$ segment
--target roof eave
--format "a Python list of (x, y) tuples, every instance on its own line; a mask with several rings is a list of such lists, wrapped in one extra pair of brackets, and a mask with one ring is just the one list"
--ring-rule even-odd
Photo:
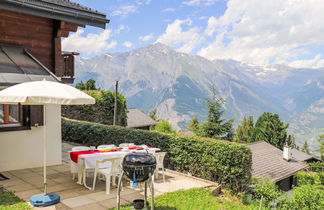
[[(20, 2), (10, 1), (3, 1), (5, 2), (0, 2), (0, 8), (2, 8), (15, 11), (24, 13), (48, 18), (53, 19), (61, 20), (74, 23), (77, 23), (81, 25), (89, 25), (105, 29), (107, 24), (110, 20), (106, 19), (106, 16), (102, 14), (95, 14), (91, 15), (91, 13), (88, 13), (90, 15), (84, 15), (87, 13), (81, 10), (80, 13), (74, 12), (73, 13), (61, 10), (58, 8), (54, 9), (53, 7), (52, 9), (41, 7), (36, 5), (28, 4), (23, 4), (23, 6)], [(75, 11), (75, 9), (72, 10)]]
[(130, 128), (135, 128), (142, 127), (153, 126), (157, 124), (155, 122), (154, 124), (152, 123), (148, 124), (139, 125), (129, 126), (126, 127)]
[(274, 179), (273, 180), (274, 182), (278, 182), (283, 180), (289, 177), (294, 175), (298, 172), (300, 171), (309, 169), (309, 166), (303, 166), (305, 167), (296, 170), (292, 172), (287, 174), (284, 176)]

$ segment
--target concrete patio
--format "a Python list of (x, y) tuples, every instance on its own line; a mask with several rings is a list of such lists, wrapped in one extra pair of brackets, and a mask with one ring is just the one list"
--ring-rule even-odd
[[(91, 209), (96, 210), (113, 208), (116, 207), (116, 188), (113, 186), (111, 192), (108, 196), (105, 192), (105, 183), (101, 181), (96, 186), (95, 191), (91, 191), (80, 185), (76, 184), (71, 178), (68, 153), (73, 145), (65, 143), (62, 144), (62, 154), (63, 162), (61, 165), (49, 166), (47, 171), (48, 177), (48, 191), (58, 193), (61, 197), (61, 203), (54, 206), (43, 208), (34, 208), (37, 209)], [(16, 195), (27, 201), (31, 195), (41, 193), (43, 189), (43, 167), (38, 168), (10, 171), (1, 173), (9, 178), (9, 180), (1, 181), (0, 184), (4, 186), (7, 190), (13, 191)], [(167, 192), (198, 187), (204, 187), (216, 185), (215, 183), (181, 174), (173, 171), (168, 170), (165, 172), (166, 178), (165, 184), (163, 182), (161, 174), (155, 182), (155, 195), (159, 195)], [(121, 194), (121, 201), (122, 205), (130, 203), (135, 199), (143, 197), (143, 192), (141, 187), (133, 189), (128, 187), (129, 186), (129, 182), (125, 180), (124, 189)], [(92, 181), (92, 176), (90, 175), (87, 181), (89, 185)]]

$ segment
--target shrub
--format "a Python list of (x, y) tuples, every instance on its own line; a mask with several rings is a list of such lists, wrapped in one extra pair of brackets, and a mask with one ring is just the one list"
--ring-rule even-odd
[(312, 185), (316, 183), (318, 179), (318, 177), (316, 173), (301, 171), (296, 174), (297, 178), (297, 184), (298, 186), (307, 185)]
[[(68, 106), (62, 106), (62, 116), (73, 119), (93, 122), (111, 125), (113, 124), (114, 106), (114, 99), (115, 93), (111, 91), (105, 90), (87, 90), (83, 91), (96, 99), (96, 103), (93, 105)], [(127, 124), (127, 111), (126, 100), (122, 94), (118, 92), (117, 97), (117, 116), (116, 123), (117, 125), (126, 126)]]
[(260, 200), (262, 196), (263, 203), (266, 205), (266, 206), (277, 199), (281, 194), (281, 193), (279, 190), (277, 185), (268, 177), (266, 177), (258, 179), (256, 186), (253, 191), (253, 196), (255, 200)]
[(154, 126), (154, 130), (159, 132), (166, 133), (176, 133), (176, 130), (174, 129), (173, 128), (171, 124), (172, 123), (170, 123), (166, 120), (162, 120), (160, 121)]
[(253, 203), (254, 202), (253, 197), (253, 195), (248, 193), (244, 194), (243, 194), (241, 198), (243, 204), (245, 205), (249, 205)]
[(324, 186), (324, 172), (318, 172), (317, 176), (318, 175), (319, 184)]
[(309, 185), (305, 185), (303, 186), (297, 187), (293, 189), (293, 191), (291, 199), (287, 198), (287, 197), (280, 199), (277, 205), (278, 209), (286, 209), (297, 210), (301, 209), (318, 210), (324, 209), (324, 193), (323, 189), (320, 188), (315, 186)]
[(324, 172), (324, 162), (316, 161), (318, 162), (308, 163), (309, 166), (311, 166), (311, 170), (314, 172)]
[(190, 173), (195, 176), (203, 178), (220, 183), (224, 186), (236, 192), (243, 190), (250, 183), (251, 177), (251, 160), (252, 156), (249, 148), (241, 144), (218, 140), (198, 137), (170, 134), (163, 134), (163, 133), (132, 129), (116, 126), (115, 127), (94, 123), (62, 119), (62, 139), (65, 141), (73, 142), (85, 145), (115, 144), (117, 145), (124, 142), (132, 142), (136, 144), (144, 144), (157, 147), (168, 153), (165, 163), (167, 167), (181, 172)]

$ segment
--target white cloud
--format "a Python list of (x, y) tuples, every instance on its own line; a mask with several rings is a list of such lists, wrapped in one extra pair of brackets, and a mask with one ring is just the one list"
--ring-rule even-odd
[(119, 34), (123, 31), (128, 31), (129, 29), (130, 28), (125, 25), (121, 24), (122, 25), (119, 25), (117, 29), (114, 30), (114, 35), (118, 35)]
[(149, 34), (145, 36), (140, 36), (139, 39), (140, 41), (145, 42), (146, 42), (154, 38), (153, 34)]
[(165, 33), (158, 37), (157, 42), (160, 42), (170, 46), (174, 45), (178, 45), (177, 50), (182, 52), (189, 53), (195, 48), (202, 42), (202, 38), (200, 34), (199, 33), (200, 29), (198, 27), (194, 27), (187, 29), (189, 30), (184, 30), (182, 26), (185, 25), (190, 26), (192, 23), (191, 19), (187, 19), (181, 20), (177, 19), (172, 23), (168, 24)]
[(294, 61), (289, 63), (290, 66), (297, 68), (308, 68), (306, 67), (319, 68), (324, 67), (324, 59), (322, 55), (318, 54), (311, 59), (297, 60)]
[(102, 52), (109, 49), (113, 48), (117, 45), (117, 41), (108, 41), (111, 36), (111, 30), (105, 30), (98, 34), (90, 33), (84, 36), (83, 37), (84, 30), (79, 29), (76, 33), (72, 34), (67, 38), (63, 39), (62, 43), (63, 49), (63, 50), (68, 51), (74, 51), (79, 52), (85, 56), (89, 56), (89, 55)]
[(216, 31), (218, 22), (216, 18), (212, 16), (212, 17), (209, 18), (207, 24), (207, 28), (205, 30), (205, 34), (209, 36), (212, 36)]
[(113, 11), (112, 11), (111, 15), (114, 16), (120, 16), (124, 18), (128, 16), (129, 14), (137, 12), (138, 7), (136, 6), (138, 5), (124, 5)]
[(123, 18), (127, 17), (130, 14), (138, 12), (138, 8), (144, 5), (149, 5), (151, 2), (151, 0), (135, 0), (134, 4), (120, 6), (116, 9), (111, 12), (111, 15), (114, 16), (119, 16)]
[(123, 43), (123, 47), (124, 46), (128, 48), (131, 48), (133, 45), (133, 43), (129, 41), (127, 41)]
[(137, 0), (134, 2), (138, 5), (147, 5), (151, 3), (151, 0)]
[(214, 4), (218, 1), (220, 0), (187, 0), (189, 1), (184, 1), (181, 3), (189, 6), (202, 6), (200, 5), (206, 6), (210, 6)]
[(160, 11), (162, 12), (174, 12), (175, 10), (175, 8), (166, 8), (162, 10)]
[(229, 0), (224, 15), (218, 18), (212, 16), (208, 20), (208, 24), (204, 32), (205, 36), (213, 37), (213, 41), (206, 47), (200, 50), (199, 55), (203, 56), (210, 59), (234, 59), (245, 62), (258, 64), (262, 65), (272, 63), (280, 63), (291, 64), (295, 66), (310, 65), (317, 66), (323, 64), (323, 58), (314, 55), (314, 59), (306, 60), (300, 59), (306, 53), (306, 49), (324, 44), (324, 24), (321, 23), (324, 18), (324, 0), (273, 0), (269, 1), (251, 0)]

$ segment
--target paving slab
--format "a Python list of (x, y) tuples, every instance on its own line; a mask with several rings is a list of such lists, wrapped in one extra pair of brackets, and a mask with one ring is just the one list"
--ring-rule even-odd
[[(116, 198), (112, 198), (110, 199), (104, 200), (97, 203), (99, 204), (107, 209), (109, 209), (117, 207), (117, 202)], [(129, 204), (129, 202), (123, 199), (121, 199), (121, 201), (120, 201), (122, 206), (125, 205)]]
[(105, 191), (101, 191), (101, 192), (94, 193), (86, 195), (87, 198), (88, 196), (88, 198), (93, 200), (97, 202), (109, 199), (117, 197), (116, 196), (116, 191), (111, 191), (110, 194), (106, 194), (106, 192)]
[(72, 209), (75, 210), (106, 210), (108, 209), (103, 206), (99, 204), (95, 203), (92, 204), (90, 204), (74, 208)]
[(16, 195), (26, 201), (29, 201), (29, 198), (33, 195), (37, 194), (41, 194), (43, 192), (37, 189), (33, 189), (31, 190), (30, 190), (18, 192), (15, 193)]
[[(115, 208), (117, 204), (116, 200), (117, 192), (116, 186), (111, 186), (111, 192), (108, 196), (105, 192), (105, 181), (100, 181), (97, 183), (94, 191), (86, 189), (83, 185), (76, 184), (76, 180), (73, 181), (70, 172), (69, 155), (68, 151), (74, 146), (63, 142), (62, 149), (63, 164), (59, 165), (49, 166), (47, 179), (49, 192), (54, 192), (61, 196), (61, 203), (54, 206), (39, 208), (34, 208), (37, 209), (46, 210), (57, 209), (61, 210), (70, 209), (87, 209), (91, 210)], [(11, 179), (0, 182), (7, 189), (15, 192), (16, 195), (25, 200), (28, 200), (31, 195), (38, 194), (43, 192), (43, 167), (37, 167), (37, 168), (18, 170), (6, 172), (1, 172)], [(154, 187), (155, 196), (168, 192), (183, 189), (187, 189), (195, 187), (204, 187), (217, 184), (211, 182), (186, 175), (176, 172), (168, 170), (165, 171), (166, 181), (163, 182), (161, 171), (159, 175), (159, 179), (155, 180)], [(131, 203), (134, 199), (143, 198), (143, 185), (138, 184), (138, 187), (134, 188), (129, 187), (129, 181), (125, 179), (123, 182), (123, 191), (121, 191), (121, 204), (124, 205)], [(88, 176), (87, 183), (92, 187), (93, 173), (89, 173)], [(148, 188), (148, 197), (150, 197), (150, 192)]]
[(61, 200), (62, 203), (67, 206), (71, 208), (74, 208), (84, 206), (86, 205), (95, 203), (97, 201), (91, 200), (93, 199), (88, 198), (85, 196), (80, 196), (76, 197), (63, 200)]

